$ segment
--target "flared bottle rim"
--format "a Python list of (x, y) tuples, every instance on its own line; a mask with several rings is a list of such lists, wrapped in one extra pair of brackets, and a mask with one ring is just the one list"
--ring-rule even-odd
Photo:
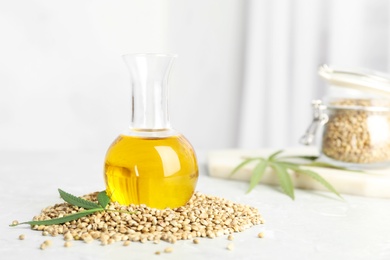
[(128, 54), (123, 54), (122, 57), (127, 57), (131, 56), (136, 57), (164, 57), (177, 58), (178, 56), (177, 54), (173, 53), (126, 53)]

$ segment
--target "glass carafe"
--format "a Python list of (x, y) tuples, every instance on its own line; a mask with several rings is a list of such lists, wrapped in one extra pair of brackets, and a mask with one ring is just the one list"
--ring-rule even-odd
[(185, 205), (194, 193), (198, 177), (198, 168), (195, 153), (193, 148), (186, 138), (170, 126), (168, 111), (168, 78), (170, 70), (176, 55), (168, 54), (130, 54), (122, 56), (129, 70), (131, 79), (131, 123), (129, 128), (123, 133), (119, 135), (109, 148), (106, 155), (104, 173), (107, 191), (112, 200), (124, 205), (135, 204), (144, 204), (150, 207), (163, 209), (167, 207), (174, 208)]

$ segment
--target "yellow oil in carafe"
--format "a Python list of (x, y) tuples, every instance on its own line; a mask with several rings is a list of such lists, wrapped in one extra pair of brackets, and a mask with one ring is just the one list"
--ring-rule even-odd
[(135, 204), (145, 204), (150, 207), (162, 209), (167, 207), (174, 208), (185, 205), (194, 193), (198, 177), (198, 168), (195, 153), (190, 143), (181, 135), (164, 138), (149, 138), (120, 135), (109, 148), (106, 155), (104, 175), (108, 194), (111, 194), (111, 199), (124, 205)]

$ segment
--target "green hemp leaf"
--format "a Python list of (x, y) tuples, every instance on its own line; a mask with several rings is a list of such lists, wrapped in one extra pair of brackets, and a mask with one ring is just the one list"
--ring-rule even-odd
[(101, 206), (104, 210), (110, 201), (110, 199), (106, 192), (107, 191), (103, 191), (98, 193), (97, 198), (99, 205), (100, 206)]
[(121, 211), (113, 210), (109, 209), (105, 209), (110, 201), (110, 197), (107, 195), (106, 191), (99, 192), (97, 196), (98, 204), (81, 198), (68, 193), (60, 189), (58, 189), (60, 195), (63, 200), (68, 203), (74, 206), (77, 206), (81, 208), (86, 209), (63, 217), (53, 219), (37, 221), (29, 221), (23, 222), (16, 224), (12, 224), (9, 226), (16, 226), (24, 224), (28, 224), (32, 226), (37, 225), (53, 225), (60, 224), (78, 219), (92, 214), (96, 212), (109, 211), (132, 214), (135, 212)]
[(79, 197), (77, 197), (66, 192), (60, 189), (58, 189), (60, 195), (63, 200), (72, 205), (84, 208), (85, 209), (94, 209), (99, 208), (101, 207), (97, 204), (90, 201), (85, 200)]
[[(294, 192), (294, 186), (290, 174), (287, 172), (290, 170), (296, 173), (307, 175), (324, 186), (328, 190), (339, 197), (342, 198), (341, 196), (333, 186), (321, 176), (317, 173), (311, 170), (301, 168), (301, 166), (307, 166), (329, 168), (358, 172), (360, 171), (350, 170), (346, 168), (337, 166), (327, 163), (314, 161), (319, 158), (315, 156), (280, 156), (284, 150), (280, 150), (267, 157), (253, 157), (247, 158), (237, 166), (233, 170), (230, 175), (231, 176), (246, 165), (252, 162), (257, 162), (253, 169), (249, 184), (248, 193), (259, 184), (267, 168), (271, 167), (276, 175), (282, 190), (284, 193), (294, 200), (295, 197)], [(308, 160), (311, 162), (301, 164), (289, 161), (289, 159), (299, 159)]]

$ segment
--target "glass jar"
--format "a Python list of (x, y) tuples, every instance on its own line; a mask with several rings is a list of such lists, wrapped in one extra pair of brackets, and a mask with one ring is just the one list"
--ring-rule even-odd
[(359, 71), (336, 71), (331, 69), (325, 65), (320, 68), (319, 73), (325, 79), (332, 84), (331, 87), (348, 87), (349, 90), (341, 89), (342, 94), (331, 95), (323, 101), (319, 100), (312, 101), (313, 111), (313, 121), (306, 133), (301, 140), (301, 143), (308, 145), (314, 142), (316, 131), (321, 127), (322, 129), (322, 135), (319, 141), (322, 159), (341, 166), (353, 168), (371, 168), (382, 167), (390, 165), (390, 80), (386, 75), (375, 72)]

